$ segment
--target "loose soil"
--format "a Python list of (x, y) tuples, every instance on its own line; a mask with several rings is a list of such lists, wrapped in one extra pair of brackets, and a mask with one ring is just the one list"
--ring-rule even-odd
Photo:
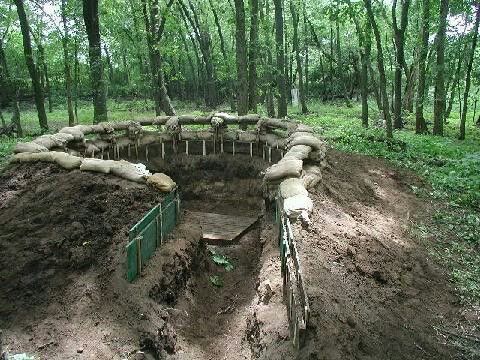
[[(179, 159), (170, 167), (152, 162), (149, 167), (168, 172), (180, 185), (185, 213), (169, 240), (152, 258), (141, 277), (131, 284), (125, 281), (124, 252), (128, 229), (162, 197), (155, 190), (110, 176), (73, 171), (68, 172), (50, 164), (8, 167), (0, 176), (0, 248), (2, 256), (0, 303), (0, 327), (4, 332), (4, 345), (12, 353), (26, 352), (42, 359), (208, 359), (474, 359), (451, 345), (443, 329), (451, 329), (460, 319), (461, 309), (443, 270), (436, 265), (425, 249), (409, 232), (412, 223), (432, 213), (433, 205), (415, 197), (409, 185), (421, 185), (416, 177), (376, 159), (330, 151), (322, 184), (312, 192), (315, 207), (309, 228), (294, 226), (312, 312), (308, 338), (303, 349), (297, 356), (291, 347), (282, 290), (276, 228), (262, 204), (259, 177), (266, 164), (239, 157), (232, 161), (212, 156), (201, 160)], [(201, 239), (201, 228), (188, 220), (188, 210), (247, 216), (261, 215), (260, 220), (234, 244), (227, 246), (206, 246)], [(212, 263), (209, 249), (227, 256), (235, 266), (232, 272)], [(223, 279), (223, 287), (215, 287), (210, 279), (215, 274)]]

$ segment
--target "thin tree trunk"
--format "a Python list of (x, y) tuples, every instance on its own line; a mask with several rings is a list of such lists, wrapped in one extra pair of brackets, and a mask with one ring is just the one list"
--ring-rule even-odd
[(90, 71), (91, 83), (93, 94), (94, 118), (94, 123), (98, 123), (103, 121), (107, 121), (107, 114), (106, 93), (105, 82), (103, 72), (103, 66), (101, 56), (101, 44), (99, 28), (98, 5), (98, 0), (83, 0), (83, 16), (89, 44), (89, 51)]
[(78, 52), (79, 48), (78, 45), (78, 41), (77, 37), (75, 37), (74, 46), (74, 56), (75, 60), (74, 67), (74, 86), (73, 91), (74, 95), (73, 100), (74, 98), (74, 108), (75, 120), (77, 124), (79, 123), (78, 116), (78, 104), (79, 92), (80, 72), (79, 59)]
[(66, 15), (66, 0), (61, 0), (61, 14), (64, 33), (62, 39), (62, 43), (64, 59), (64, 67), (65, 87), (65, 91), (66, 95), (68, 116), (69, 126), (74, 126), (75, 121), (73, 108), (72, 101), (72, 79), (70, 66), (69, 49), (69, 34)]
[(386, 123), (386, 134), (388, 138), (393, 138), (392, 123), (390, 113), (386, 82), (385, 68), (384, 66), (382, 45), (381, 40), (380, 33), (378, 27), (376, 23), (371, 4), (371, 0), (364, 0), (364, 2), (373, 31), (375, 36), (377, 48), (377, 64), (380, 77), (380, 88), (383, 105), (383, 110), (384, 116)]
[(283, 13), (282, 0), (274, 0), (275, 12), (275, 27), (276, 49), (276, 56), (277, 62), (276, 66), (277, 74), (277, 85), (279, 94), (278, 105), (278, 117), (282, 118), (287, 116), (287, 97), (285, 75), (285, 61), (284, 46)]
[(445, 66), (445, 45), (446, 35), (447, 19), (449, 8), (449, 0), (440, 0), (440, 13), (439, 26), (436, 40), (437, 44), (436, 49), (437, 56), (436, 61), (435, 93), (434, 98), (434, 119), (433, 134), (443, 136), (444, 128), (444, 120), (446, 100), (446, 96), (444, 76)]
[(463, 62), (464, 62), (464, 57), (466, 54), (468, 42), (466, 40), (463, 53), (457, 54), (459, 55), (457, 64), (453, 78), (451, 86), (452, 87), (446, 86), (446, 90), (450, 89), (450, 95), (448, 99), (448, 104), (445, 113), (445, 122), (450, 117), (451, 111), (453, 107), (455, 96), (456, 89), (459, 83), (461, 70)]
[(249, 98), (248, 103), (249, 110), (252, 110), (255, 114), (257, 111), (258, 96), (257, 93), (257, 72), (256, 67), (257, 63), (258, 41), (259, 36), (258, 32), (259, 28), (259, 19), (258, 21), (259, 5), (258, 0), (250, 0), (250, 38), (249, 45), (248, 68), (248, 92)]
[(418, 81), (416, 105), (416, 133), (418, 134), (425, 133), (427, 130), (423, 112), (425, 95), (426, 75), (426, 63), (428, 52), (429, 25), (430, 15), (430, 0), (422, 0), (422, 9), (421, 28), (419, 40), (419, 51), (418, 74)]
[(17, 136), (18, 137), (23, 137), (23, 130), (21, 126), (21, 121), (19, 103), (19, 91), (17, 88), (15, 95), (15, 100), (13, 110), (13, 114), (11, 122), (15, 125)]
[(30, 36), (30, 29), (25, 10), (23, 0), (14, 0), (19, 18), (23, 40), (23, 45), (26, 64), (29, 72), (33, 87), (35, 100), (39, 122), (42, 131), (48, 130), (47, 117), (44, 104), (44, 96), (43, 89), (41, 86), (38, 70), (34, 62), (32, 47)]
[(299, 98), (301, 106), (301, 110), (302, 114), (307, 114), (308, 110), (305, 98), (303, 76), (303, 72), (302, 63), (300, 55), (300, 50), (298, 34), (299, 16), (297, 9), (297, 4), (294, 3), (295, 0), (291, 0), (290, 4), (290, 8), (292, 16), (293, 26), (293, 46), (295, 54), (296, 62), (297, 67), (296, 68), (298, 76), (299, 84)]
[(467, 67), (467, 71), (465, 83), (465, 87), (463, 97), (463, 107), (461, 119), (460, 124), (460, 132), (459, 139), (464, 141), (465, 137), (466, 119), (468, 107), (468, 100), (471, 82), (471, 75), (475, 53), (477, 43), (478, 35), (478, 31), (480, 20), (480, 4), (476, 2), (476, 15), (475, 24), (473, 32), (472, 46), (468, 61)]
[(243, 0), (235, 0), (236, 31), (236, 56), (237, 78), (237, 87), (238, 91), (237, 104), (237, 110), (239, 115), (244, 115), (248, 113), (248, 81), (247, 58), (245, 27), (245, 12)]
[(402, 111), (402, 69), (405, 63), (404, 54), (405, 32), (408, 25), (408, 13), (410, 2), (410, 0), (402, 0), (401, 13), (400, 27), (398, 27), (396, 16), (397, 0), (393, 0), (392, 9), (392, 19), (396, 52), (396, 54), (394, 92), (394, 126), (397, 130), (403, 128)]

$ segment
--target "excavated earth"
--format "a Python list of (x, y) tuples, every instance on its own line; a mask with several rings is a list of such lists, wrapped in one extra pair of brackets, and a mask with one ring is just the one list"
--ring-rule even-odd
[[(151, 161), (149, 168), (166, 172), (178, 182), (183, 200), (181, 222), (150, 261), (141, 277), (130, 285), (125, 279), (125, 247), (129, 229), (161, 198), (161, 194), (147, 186), (105, 175), (63, 170), (52, 164), (9, 165), (0, 176), (0, 251), (2, 255), (0, 303), (0, 327), (4, 335), (4, 347), (11, 353), (27, 352), (41, 359), (332, 359), (473, 359), (451, 346), (441, 330), (457, 326), (462, 309), (452, 292), (445, 273), (429, 256), (423, 245), (409, 235), (411, 223), (432, 213), (434, 206), (419, 199), (409, 190), (411, 185), (421, 185), (415, 176), (390, 166), (378, 159), (329, 151), (323, 182), (310, 193), (315, 205), (310, 228), (294, 226), (311, 307), (309, 334), (304, 348), (297, 355), (290, 345), (286, 310), (283, 301), (276, 227), (261, 198), (261, 172), (268, 164), (242, 156), (227, 159), (222, 157), (180, 157), (168, 163)], [(259, 216), (259, 221), (229, 246), (206, 245), (201, 239), (201, 227), (189, 219), (190, 210), (242, 216)], [(230, 272), (212, 262), (211, 251), (227, 256), (235, 268)], [(222, 278), (223, 287), (212, 285), (212, 275)]]

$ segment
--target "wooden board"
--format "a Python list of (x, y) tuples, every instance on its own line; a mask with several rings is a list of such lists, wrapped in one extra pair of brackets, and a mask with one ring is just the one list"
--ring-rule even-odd
[(205, 241), (213, 243), (224, 242), (229, 242), (233, 241), (243, 234), (246, 230), (256, 222), (259, 218), (235, 216), (211, 213), (197, 212), (190, 212), (189, 210), (187, 217), (190, 221), (198, 223), (202, 227), (203, 237)]

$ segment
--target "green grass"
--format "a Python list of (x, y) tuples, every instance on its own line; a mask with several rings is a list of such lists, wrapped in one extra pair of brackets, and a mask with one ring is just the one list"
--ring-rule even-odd
[[(449, 269), (452, 282), (464, 303), (480, 303), (480, 257), (479, 253), (480, 243), (480, 130), (470, 122), (467, 126), (467, 139), (463, 141), (457, 140), (459, 118), (454, 110), (445, 129), (445, 137), (414, 134), (414, 117), (410, 115), (406, 117), (407, 124), (404, 130), (394, 132), (394, 140), (390, 141), (386, 138), (384, 129), (373, 126), (367, 129), (363, 128), (360, 121), (361, 109), (357, 103), (350, 107), (339, 104), (310, 104), (311, 114), (295, 116), (318, 131), (331, 146), (341, 151), (357, 153), (384, 158), (396, 165), (412, 170), (424, 180), (427, 186), (420, 188), (412, 186), (413, 192), (429, 201), (434, 201), (439, 207), (432, 219), (415, 224), (416, 234), (429, 239), (426, 243), (431, 254)], [(371, 119), (378, 118), (374, 113)], [(471, 113), (466, 119), (472, 119)]]

